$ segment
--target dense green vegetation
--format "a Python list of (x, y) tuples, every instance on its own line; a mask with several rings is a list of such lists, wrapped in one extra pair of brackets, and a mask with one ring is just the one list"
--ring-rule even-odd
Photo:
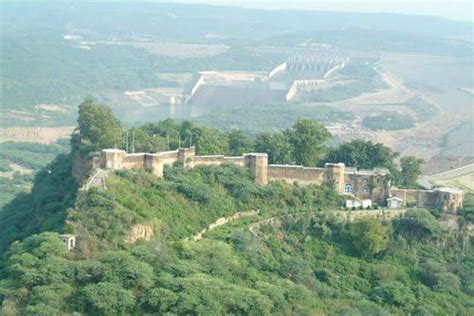
[(50, 230), (57, 231), (61, 231), (66, 215), (66, 209), (73, 206), (77, 189), (77, 185), (72, 174), (72, 161), (71, 154), (67, 155), (62, 154), (57, 156), (54, 160), (35, 175), (31, 191), (17, 194), (15, 198), (2, 207), (0, 211), (0, 253), (4, 253), (5, 249), (9, 246), (11, 242), (18, 239), (22, 239), (37, 232)]
[(50, 145), (46, 145), (35, 143), (13, 142), (0, 143), (0, 209), (8, 202), (12, 200), (16, 195), (22, 192), (27, 192), (31, 189), (31, 184), (34, 178), (34, 174), (45, 166), (59, 154), (64, 153), (70, 148), (66, 141), (62, 141), (57, 144)]
[[(81, 106), (79, 122), (83, 129), (72, 138), (72, 154), (59, 156), (36, 176), (31, 193), (21, 194), (0, 211), (0, 298), (3, 314), (38, 315), (57, 315), (74, 313), (115, 315), (120, 314), (227, 314), (254, 315), (288, 314), (373, 315), (406, 314), (427, 315), (470, 314), (474, 307), (472, 299), (474, 284), (472, 246), (466, 231), (446, 229), (429, 211), (420, 209), (409, 210), (402, 218), (389, 222), (368, 218), (349, 223), (334, 216), (334, 210), (340, 210), (343, 201), (331, 187), (290, 185), (275, 181), (264, 187), (255, 184), (247, 169), (232, 165), (204, 166), (186, 170), (178, 164), (165, 168), (164, 178), (158, 178), (146, 170), (118, 171), (107, 177), (107, 190), (78, 191), (77, 173), (90, 152), (110, 145), (100, 132), (106, 125), (126, 136), (109, 110), (87, 99)], [(259, 135), (255, 142), (235, 129), (228, 135), (207, 127), (167, 120), (156, 124), (149, 124), (135, 129), (136, 146), (156, 146), (155, 139), (164, 139), (166, 146), (193, 139), (201, 152), (220, 150), (222, 146), (233, 152), (245, 151), (253, 146), (270, 144), (273, 151), (311, 165), (324, 157), (305, 147), (323, 147), (328, 134), (321, 125), (310, 120), (302, 120), (283, 132)], [(379, 145), (361, 141), (328, 152), (328, 156), (341, 157), (347, 152), (353, 163), (362, 166), (393, 163), (394, 153)], [(188, 239), (219, 218), (247, 210), (259, 210), (258, 215), (239, 219), (207, 233), (201, 241)], [(68, 252), (58, 233), (77, 235), (77, 248)], [(471, 205), (470, 201), (461, 214), (460, 221), (471, 221)], [(406, 160), (404, 170), (419, 168), (418, 161)], [(148, 229), (148, 240), (133, 228)], [(259, 221), (273, 219), (266, 225)]]
[(373, 116), (368, 116), (363, 119), (362, 124), (365, 127), (374, 130), (398, 130), (407, 129), (411, 128), (415, 126), (415, 121), (410, 116), (406, 116), (402, 115), (392, 112), (386, 112), (381, 114)]
[(330, 150), (324, 160), (319, 163), (321, 166), (325, 162), (342, 162), (347, 166), (365, 169), (386, 168), (390, 171), (391, 178), (394, 185), (407, 188), (417, 188), (418, 186), (416, 182), (419, 176), (422, 174), (421, 167), (424, 161), (413, 156), (405, 156), (400, 159), (400, 168), (394, 161), (399, 157), (399, 153), (393, 151), (388, 147), (380, 143), (375, 144), (370, 141), (354, 140), (354, 141), (342, 144), (338, 147)]
[[(415, 209), (401, 219), (388, 224), (370, 218), (349, 224), (334, 218), (327, 212), (336, 206), (338, 199), (330, 189), (311, 187), (304, 188), (276, 183), (264, 188), (256, 186), (245, 170), (232, 166), (197, 168), (189, 172), (180, 168), (168, 169), (164, 181), (144, 172), (121, 172), (109, 179), (109, 190), (102, 192), (93, 190), (79, 194), (75, 210), (69, 212), (66, 230), (79, 235), (78, 248), (69, 254), (57, 234), (48, 232), (30, 236), (22, 242), (14, 243), (7, 254), (4, 278), (0, 281), (4, 312), (17, 311), (24, 314), (49, 315), (76, 311), (88, 314), (130, 314), (153, 313), (200, 314), (339, 314), (364, 314), (377, 315), (421, 313), (428, 315), (445, 314), (468, 314), (472, 305), (472, 252), (465, 250), (456, 232), (445, 230), (429, 212)], [(261, 209), (259, 217), (238, 221), (211, 232), (201, 241), (182, 241), (218, 217), (233, 214), (236, 210)], [(131, 227), (138, 223), (152, 226), (156, 237), (152, 241), (129, 244), (124, 241)], [(255, 237), (248, 229), (250, 222), (276, 215), (282, 217), (277, 223), (260, 227)]]
[(401, 172), (400, 186), (407, 188), (417, 188), (418, 186), (417, 181), (419, 176), (422, 174), (421, 167), (425, 160), (417, 158), (413, 156), (406, 156), (401, 158), (400, 163)]
[[(252, 135), (267, 131), (275, 131), (275, 130), (289, 127), (300, 118), (303, 117), (330, 124), (335, 121), (350, 121), (353, 117), (353, 113), (348, 111), (341, 111), (324, 105), (310, 106), (287, 103), (279, 103), (275, 104), (254, 104), (250, 106), (243, 106), (230, 108), (226, 106), (212, 108), (212, 110), (201, 116), (192, 119), (194, 122), (214, 127), (220, 130), (227, 131), (234, 128), (239, 128), (247, 132)], [(252, 113), (251, 117), (248, 113)]]
[(461, 211), (459, 212), (468, 223), (474, 223), (474, 194), (472, 193), (468, 193), (465, 197), (463, 205), (463, 209), (459, 210)]
[(123, 141), (122, 137), (123, 135), (122, 128), (120, 122), (115, 118), (111, 108), (97, 105), (94, 100), (90, 98), (86, 98), (79, 106), (79, 119), (78, 117), (79, 136), (82, 147), (87, 147), (87, 151), (94, 151), (106, 148), (111, 148), (121, 146)]

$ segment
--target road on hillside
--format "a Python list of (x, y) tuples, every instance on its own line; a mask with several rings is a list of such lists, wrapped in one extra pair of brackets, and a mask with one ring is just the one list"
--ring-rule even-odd
[(470, 164), (465, 166), (447, 171), (441, 173), (430, 175), (425, 175), (419, 178), (418, 183), (423, 186), (427, 188), (431, 188), (433, 186), (433, 182), (439, 180), (446, 180), (464, 175), (471, 173), (474, 173), (474, 164)]

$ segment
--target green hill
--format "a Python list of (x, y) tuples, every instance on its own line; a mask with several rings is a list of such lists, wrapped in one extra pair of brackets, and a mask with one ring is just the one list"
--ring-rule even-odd
[[(72, 154), (59, 156), (43, 171), (37, 174), (32, 191), (18, 196), (0, 211), (0, 297), (3, 315), (62, 315), (76, 313), (98, 315), (196, 314), (203, 315), (237, 314), (242, 315), (391, 315), (472, 315), (474, 287), (472, 243), (464, 229), (452, 230), (446, 228), (426, 209), (409, 210), (403, 218), (389, 222), (376, 219), (363, 219), (350, 223), (337, 218), (332, 211), (340, 208), (341, 198), (329, 187), (291, 185), (275, 182), (263, 187), (256, 185), (246, 169), (230, 165), (198, 167), (188, 171), (178, 165), (168, 167), (162, 179), (145, 170), (111, 172), (106, 180), (106, 189), (78, 190), (78, 180), (88, 174), (85, 162), (89, 159), (91, 151), (109, 146), (98, 127), (114, 129), (120, 125), (110, 117), (107, 109), (92, 106), (99, 126), (80, 119), (81, 132), (72, 138)], [(220, 219), (251, 210), (260, 212), (227, 223), (205, 233), (200, 241), (191, 238)], [(214, 150), (208, 142), (223, 141), (208, 130), (201, 130), (201, 151)], [(61, 233), (75, 234), (77, 241), (76, 249), (68, 252), (60, 237)], [(461, 213), (460, 222), (469, 219), (472, 213), (472, 200)]]
[[(27, 314), (54, 315), (76, 311), (88, 314), (151, 314), (160, 313), (183, 314), (325, 314), (358, 315), (419, 314), (468, 314), (472, 305), (472, 253), (465, 249), (455, 233), (444, 230), (429, 212), (421, 210), (413, 211), (399, 221), (385, 223), (372, 219), (348, 224), (332, 218), (328, 212), (336, 206), (338, 198), (329, 188), (301, 187), (276, 183), (264, 188), (255, 186), (245, 170), (233, 166), (198, 168), (188, 171), (178, 168), (167, 170), (164, 180), (145, 172), (121, 172), (108, 178), (106, 191), (93, 190), (78, 193), (74, 210), (69, 209), (65, 230), (77, 234), (77, 249), (68, 253), (57, 233), (44, 232), (13, 244), (7, 254), (2, 282), (4, 312), (15, 310)], [(232, 222), (208, 233), (199, 241), (183, 241), (219, 218), (250, 209), (260, 209), (259, 215)], [(126, 240), (133, 226), (138, 224), (149, 225), (154, 232), (151, 241), (140, 240), (128, 244)], [(262, 226), (255, 235), (249, 229), (251, 224), (272, 216), (280, 216), (282, 220), (272, 225)]]

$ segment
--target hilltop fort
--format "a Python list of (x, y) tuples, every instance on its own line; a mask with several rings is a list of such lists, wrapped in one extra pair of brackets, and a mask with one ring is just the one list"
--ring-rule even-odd
[(188, 169), (203, 165), (211, 165), (234, 164), (248, 169), (257, 184), (264, 185), (271, 181), (281, 181), (303, 185), (315, 184), (320, 185), (326, 184), (332, 186), (338, 194), (345, 196), (347, 200), (346, 205), (368, 206), (374, 203), (391, 208), (410, 207), (415, 207), (437, 208), (446, 213), (450, 212), (454, 213), (462, 207), (463, 195), (462, 191), (450, 188), (441, 188), (430, 190), (399, 189), (391, 186), (389, 169), (377, 168), (369, 170), (346, 167), (343, 163), (326, 163), (324, 167), (305, 167), (297, 165), (277, 165), (268, 163), (268, 155), (264, 153), (249, 153), (235, 157), (227, 157), (223, 155), (216, 155), (196, 156), (194, 147), (189, 148), (180, 148), (176, 150), (153, 153), (131, 153), (118, 149), (103, 149), (100, 156), (95, 158), (93, 164), (94, 168), (109, 170), (138, 169), (149, 169), (159, 177), (163, 176), (164, 166), (180, 163)]

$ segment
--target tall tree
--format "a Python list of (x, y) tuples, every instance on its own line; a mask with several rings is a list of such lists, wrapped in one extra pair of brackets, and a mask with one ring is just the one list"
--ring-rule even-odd
[(249, 138), (247, 134), (245, 134), (242, 130), (238, 129), (233, 129), (228, 133), (229, 145), (229, 152), (231, 155), (238, 156), (242, 155), (242, 154), (251, 152), (254, 148), (253, 140)]
[(96, 150), (106, 148), (111, 148), (115, 146), (121, 147), (123, 144), (123, 134), (121, 125), (114, 115), (111, 108), (97, 103), (94, 99), (87, 97), (79, 107), (79, 116), (78, 121), (80, 133), (80, 142), (84, 145), (89, 145), (91, 150)]
[(401, 170), (401, 179), (400, 183), (403, 187), (410, 188), (417, 188), (417, 181), (418, 177), (422, 174), (421, 167), (425, 160), (417, 158), (413, 156), (406, 156), (401, 158), (400, 162)]
[(306, 166), (315, 166), (318, 162), (321, 159), (326, 155), (326, 148), (324, 144), (330, 137), (331, 135), (327, 129), (320, 123), (310, 119), (299, 119), (296, 124), (284, 131), (284, 135), (287, 137), (288, 141), (292, 148), (292, 153), (296, 163)]
[(372, 256), (377, 254), (387, 248), (389, 241), (389, 228), (383, 225), (379, 219), (371, 218), (364, 218), (353, 223), (350, 227), (350, 235), (354, 248), (363, 256)]
[(399, 154), (394, 152), (389, 148), (380, 143), (375, 144), (371, 141), (356, 140), (343, 144), (337, 148), (330, 150), (323, 162), (335, 162), (333, 163), (342, 162), (348, 166), (360, 168), (371, 169), (377, 167), (384, 167), (391, 170), (396, 169), (393, 160)]
[(255, 152), (263, 152), (268, 154), (269, 163), (276, 164), (287, 164), (292, 163), (293, 159), (292, 156), (291, 147), (285, 137), (282, 133), (273, 133), (265, 132), (257, 135), (255, 142)]
[(130, 130), (127, 134), (129, 151), (132, 151), (132, 145), (135, 152), (154, 152), (163, 151), (168, 149), (167, 143), (167, 139), (158, 135), (154, 133), (147, 133), (145, 129), (142, 127), (140, 128), (134, 128)]
[(196, 125), (189, 121), (183, 121), (180, 128), (180, 132), (181, 146), (184, 147), (191, 145), (195, 146), (197, 154), (204, 155), (216, 154), (220, 154), (224, 153), (228, 151), (228, 140), (226, 135), (222, 133), (215, 129), (204, 126)]

